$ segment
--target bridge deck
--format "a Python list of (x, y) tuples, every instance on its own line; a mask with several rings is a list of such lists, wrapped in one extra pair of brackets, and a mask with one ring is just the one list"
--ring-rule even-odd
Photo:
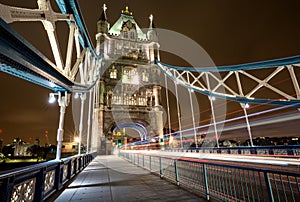
[(144, 201), (142, 202), (151, 201), (182, 201), (186, 202), (191, 201), (205, 201), (204, 199), (178, 187), (154, 175), (143, 169), (131, 164), (125, 160), (113, 155), (109, 156), (98, 156), (77, 176), (73, 182), (65, 187), (61, 192), (59, 196), (53, 196), (46, 201), (64, 202), (69, 201), (86, 201), (93, 202), (104, 201), (108, 202), (113, 201), (119, 201), (123, 202), (130, 201)]

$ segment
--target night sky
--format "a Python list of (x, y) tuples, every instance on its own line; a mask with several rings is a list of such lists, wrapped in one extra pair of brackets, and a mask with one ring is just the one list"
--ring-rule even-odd
[[(156, 27), (175, 31), (193, 39), (208, 53), (216, 65), (229, 65), (300, 55), (300, 42), (299, 38), (300, 28), (300, 1), (293, 0), (287, 1), (274, 0), (270, 1), (250, 1), (230, 0), (224, 1), (198, 0), (188, 1), (154, 0), (150, 1), (142, 0), (116, 0), (110, 1), (88, 0), (79, 0), (82, 13), (92, 41), (95, 45), (96, 24), (102, 11), (102, 6), (105, 2), (108, 8), (107, 15), (111, 27), (127, 4), (140, 28), (147, 28), (149, 24), (149, 15), (153, 14)], [(0, 137), (6, 143), (11, 142), (14, 137), (20, 137), (29, 142), (36, 138), (40, 139), (43, 144), (46, 140), (44, 136), (46, 129), (49, 133), (49, 142), (55, 143), (58, 124), (59, 109), (57, 105), (49, 105), (48, 100), (49, 90), (0, 72), (0, 89), (1, 93), (0, 102)], [(21, 23), (12, 23), (13, 28), (48, 57), (52, 58), (45, 31), (41, 23)], [(0, 0), (2, 4), (32, 8), (38, 8), (35, 0)], [(65, 125), (65, 140), (74, 132), (71, 107), (68, 107)], [(176, 65), (186, 65), (185, 61), (168, 54), (161, 52), (161, 62)], [(66, 41), (68, 36), (65, 24), (61, 23), (57, 26), (59, 30), (59, 38)], [(51, 1), (54, 9), (58, 11), (55, 1)], [(165, 42), (160, 41), (162, 48)]]

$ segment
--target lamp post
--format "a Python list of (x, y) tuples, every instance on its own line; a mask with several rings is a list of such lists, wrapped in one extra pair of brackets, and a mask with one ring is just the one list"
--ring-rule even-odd
[(82, 138), (83, 124), (84, 108), (84, 104), (86, 99), (86, 95), (85, 93), (81, 93), (80, 95), (81, 103), (81, 111), (80, 116), (79, 131), (79, 140), (78, 145), (79, 143), (78, 150), (78, 155), (82, 154), (81, 153), (81, 144)]
[(89, 95), (89, 104), (88, 113), (87, 128), (87, 140), (86, 153), (89, 153), (90, 151), (90, 135), (91, 127), (90, 129), (91, 121), (92, 105), (95, 103), (92, 103), (92, 97), (94, 93), (93, 93), (94, 88), (90, 90)]
[(56, 156), (56, 160), (60, 160), (61, 158), (61, 150), (63, 138), (64, 129), (63, 128), (64, 124), (64, 120), (65, 110), (69, 103), (69, 98), (67, 92), (59, 92), (57, 93), (50, 93), (49, 96), (49, 103), (54, 103), (56, 100), (56, 96), (58, 97), (57, 100), (58, 104), (60, 108), (60, 112), (59, 125), (57, 132), (57, 147)]

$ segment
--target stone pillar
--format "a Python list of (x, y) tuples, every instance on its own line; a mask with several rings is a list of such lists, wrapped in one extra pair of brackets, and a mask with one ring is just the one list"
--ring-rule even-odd
[(153, 90), (154, 102), (155, 100), (154, 106), (156, 107), (160, 105), (159, 98), (159, 94), (161, 87), (159, 86), (155, 86), (154, 85)]
[(100, 93), (99, 94), (99, 104), (98, 121), (98, 130), (97, 147), (97, 153), (100, 154), (105, 154), (106, 143), (105, 142), (104, 126), (104, 98), (105, 86), (103, 81), (100, 81), (99, 84)]

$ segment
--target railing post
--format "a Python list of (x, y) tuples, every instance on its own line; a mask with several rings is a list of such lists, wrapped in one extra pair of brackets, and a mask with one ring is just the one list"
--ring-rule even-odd
[(163, 176), (162, 171), (162, 164), (161, 157), (159, 157), (159, 168), (160, 178), (164, 177)]
[(36, 179), (36, 183), (34, 197), (34, 201), (43, 201), (44, 190), (45, 180), (46, 169), (44, 166), (43, 169), (42, 167), (37, 175)]
[(60, 190), (61, 186), (62, 186), (62, 182), (61, 178), (62, 174), (61, 176), (62, 171), (61, 166), (62, 162), (59, 162), (57, 165), (55, 175), (55, 186), (53, 186), (57, 189), (55, 190)]
[(80, 172), (83, 168), (83, 160), (81, 155), (79, 158), (79, 170)]
[(265, 170), (264, 175), (265, 181), (268, 193), (268, 197), (270, 202), (274, 202), (274, 199), (271, 185), (270, 180), (270, 179), (267, 172)]
[(149, 158), (149, 169), (151, 173), (151, 155)]
[(177, 165), (177, 161), (178, 160), (174, 159), (174, 164), (175, 178), (176, 184), (179, 185), (180, 183), (179, 182), (178, 169)]
[(3, 184), (2, 189), (0, 189), (1, 201), (6, 202), (10, 202), (11, 200), (12, 191), (14, 186), (15, 177), (13, 176), (11, 177), (9, 177), (3, 180), (4, 181)]
[(143, 169), (145, 167), (144, 164), (144, 154), (143, 157)]
[(210, 197), (208, 184), (207, 175), (206, 164), (203, 164), (203, 177), (205, 185), (206, 195), (206, 200), (210, 200)]
[(68, 167), (68, 171), (66, 172), (68, 172), (67, 177), (67, 179), (71, 179), (72, 175), (72, 160), (69, 160), (68, 164), (67, 162)]
[(135, 164), (135, 154), (133, 154), (133, 164)]

